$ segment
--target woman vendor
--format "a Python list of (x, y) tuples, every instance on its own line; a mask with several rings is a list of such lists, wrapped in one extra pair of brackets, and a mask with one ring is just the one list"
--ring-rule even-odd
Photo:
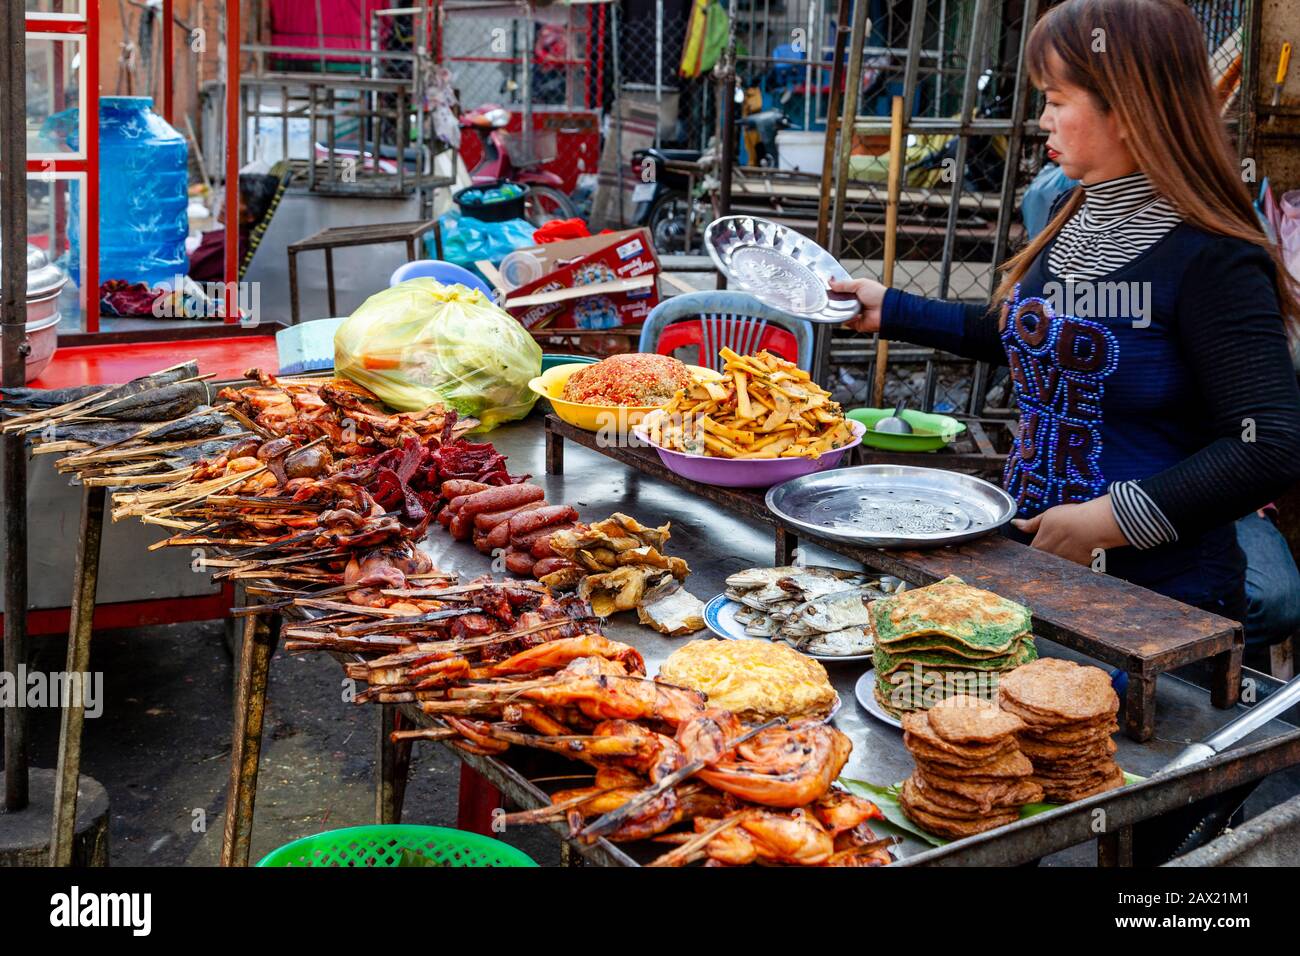
[(1259, 227), (1238, 163), (1222, 126), (1200, 25), (1180, 0), (1067, 0), (1038, 21), (1027, 44), (1031, 78), (1046, 96), (1039, 126), (1048, 134), (1047, 153), (1080, 187), (1061, 197), (1048, 226), (1004, 266), (993, 306), (970, 306), (919, 297), (864, 279), (833, 284), (837, 291), (856, 293), (865, 310), (849, 327), (1009, 366), (1020, 413), (1020, 429), (1004, 473), (1004, 485), (1019, 505), (1015, 534), (1041, 548), (1232, 619), (1245, 618), (1245, 562), (1233, 524), (1300, 480), (1300, 393), (1290, 359), (1287, 336), (1300, 330), (1298, 291)]

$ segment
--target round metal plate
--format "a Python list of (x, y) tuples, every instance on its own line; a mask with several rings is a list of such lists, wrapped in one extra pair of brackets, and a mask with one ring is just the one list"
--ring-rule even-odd
[(854, 318), (861, 310), (857, 296), (829, 291), (830, 279), (849, 280), (850, 276), (832, 255), (799, 233), (775, 222), (752, 216), (728, 216), (715, 220), (705, 230), (704, 245), (717, 267), (728, 279), (730, 285), (749, 293), (770, 306), (817, 323), (839, 324)]
[(875, 676), (875, 668), (870, 668), (858, 678), (855, 684), (854, 691), (855, 697), (859, 704), (870, 714), (877, 719), (894, 727), (901, 729), (902, 725), (900, 720), (887, 712), (876, 699), (874, 694)]
[(794, 479), (769, 489), (765, 499), (769, 510), (793, 527), (815, 535), (866, 547), (891, 548), (925, 548), (957, 543), (989, 533), (1011, 520), (1017, 508), (1013, 499), (1000, 488), (981, 479), (945, 470), (899, 465), (870, 465), (836, 469)]

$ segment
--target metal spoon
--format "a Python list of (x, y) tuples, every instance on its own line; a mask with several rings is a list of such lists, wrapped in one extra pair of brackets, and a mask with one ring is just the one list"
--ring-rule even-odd
[(874, 431), (881, 433), (904, 434), (913, 434), (913, 427), (900, 416), (905, 406), (905, 399), (900, 399), (891, 415), (881, 419), (874, 425)]

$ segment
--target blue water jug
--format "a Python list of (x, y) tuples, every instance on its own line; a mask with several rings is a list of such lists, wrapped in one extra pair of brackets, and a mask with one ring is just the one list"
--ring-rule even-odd
[[(99, 104), (99, 135), (100, 163), (99, 282), (115, 279), (171, 286), (177, 275), (185, 276), (190, 268), (184, 242), (188, 233), (188, 144), (185, 138), (152, 110), (153, 100), (149, 97), (103, 97)], [(80, 286), (79, 230), (72, 229), (70, 270), (73, 280)], [(80, 222), (79, 191), (74, 184), (71, 201), (74, 222)], [(70, 146), (77, 148), (75, 131), (67, 138)]]

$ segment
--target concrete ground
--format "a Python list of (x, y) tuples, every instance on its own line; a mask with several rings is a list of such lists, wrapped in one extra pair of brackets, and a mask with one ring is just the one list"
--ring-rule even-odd
[[(110, 796), (110, 864), (117, 866), (217, 865), (228, 783), (234, 664), (225, 642), (223, 621), (96, 633), (92, 647), (91, 670), (104, 673), (103, 715), (85, 722), (83, 772), (102, 782)], [(272, 661), (251, 857), (253, 862), (283, 843), (327, 829), (373, 823), (373, 786), (378, 708), (343, 702), (341, 669), (333, 659), (322, 655), (291, 656), (278, 651)], [(415, 743), (403, 822), (455, 826), (459, 764), (441, 744)], [(58, 709), (29, 711), (32, 766), (53, 767), (57, 761)], [(546, 829), (514, 831), (503, 836), (543, 865), (559, 863), (558, 844)], [(66, 643), (60, 638), (34, 638), (32, 669), (61, 670)]]

